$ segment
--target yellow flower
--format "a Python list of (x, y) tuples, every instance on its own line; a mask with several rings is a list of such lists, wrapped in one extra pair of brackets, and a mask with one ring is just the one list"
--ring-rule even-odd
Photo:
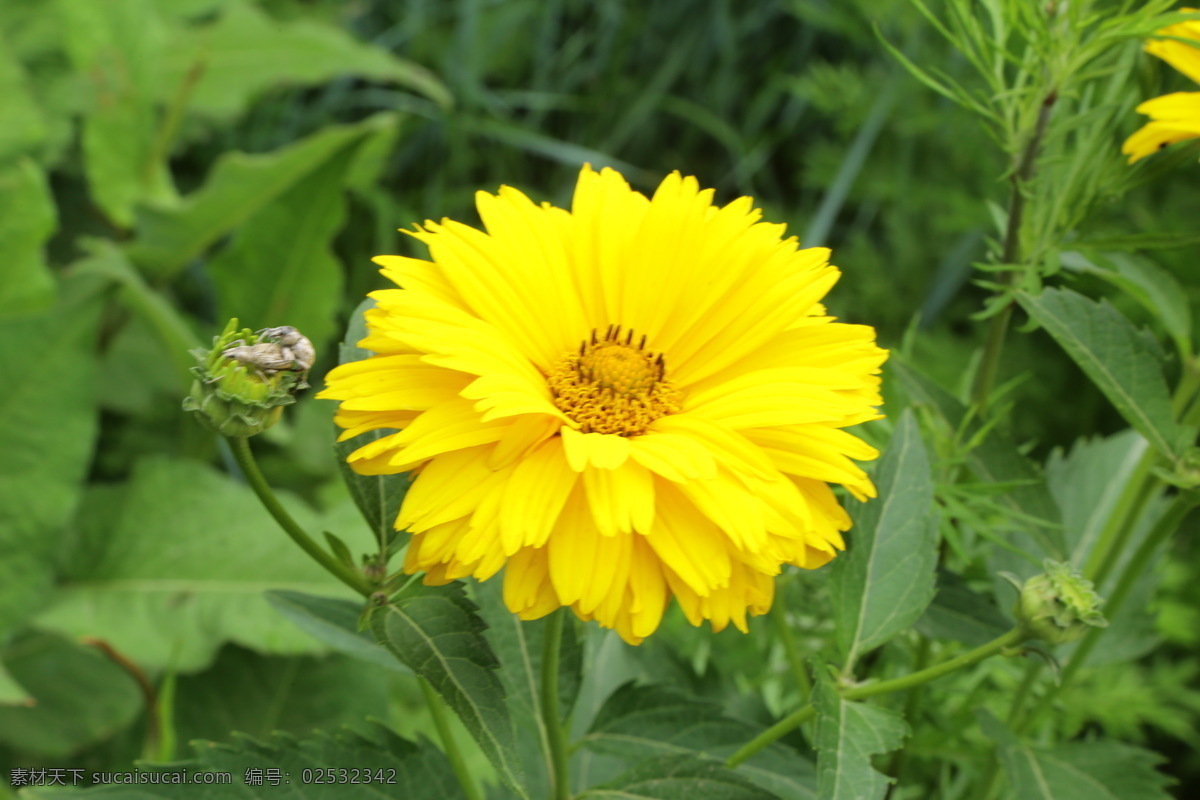
[(833, 322), (819, 302), (839, 277), (824, 248), (798, 249), (796, 239), (782, 239), (783, 226), (764, 223), (749, 197), (718, 208), (694, 178), (671, 174), (650, 199), (632, 190), (617, 171), (582, 169), (570, 211), (534, 202), (510, 186), (476, 198), (487, 233), (450, 220), (427, 222), (410, 234), (429, 246), (431, 261), (380, 255), (381, 272), (404, 289), (377, 290), (362, 346), (376, 355), (332, 370), (322, 397), (342, 400), (336, 419), (346, 439), (374, 429), (400, 429), (355, 451), (347, 461), (362, 474), (417, 472), (395, 525), (412, 533), (404, 568), (435, 584), (470, 575), (484, 581), (504, 568), (504, 602), (523, 619), (536, 619), (563, 605), (637, 643), (656, 629), (672, 594), (692, 623), (746, 629), (746, 615), (768, 611), (782, 563), (815, 569), (834, 557), (851, 522), (827, 483), (839, 483), (862, 500), (876, 493), (867, 475), (849, 459), (875, 459), (877, 451), (841, 429), (878, 417), (881, 350), (870, 327)]
[[(1129, 156), (1128, 163), (1133, 163), (1171, 144), (1200, 137), (1200, 92), (1177, 92), (1149, 100), (1138, 106), (1136, 111), (1149, 116), (1151, 120), (1127, 139), (1121, 151)], [(1146, 43), (1145, 50), (1163, 60), (1196, 82), (1200, 84), (1200, 49), (1175, 39), (1155, 39)], [(1200, 46), (1200, 20), (1189, 20), (1166, 27), (1158, 31), (1158, 35), (1195, 40)], [(1195, 9), (1180, 9), (1186, 13)]]

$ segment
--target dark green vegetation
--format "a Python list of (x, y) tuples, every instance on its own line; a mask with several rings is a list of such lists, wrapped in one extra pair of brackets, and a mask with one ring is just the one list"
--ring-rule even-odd
[[(1073, 3), (1082, 43), (1034, 18), (1056, 4), (950, 2), (932, 12), (945, 20), (957, 9), (1009, 22), (1006, 63), (1095, 46), (1096, 56), (1056, 82), (1058, 104), (1027, 184), (1017, 281), (1002, 256), (1013, 173), (1044, 97), (1046, 69), (1000, 97), (909, 0), (719, 2), (162, 0), (5, 0), (0, 5), (0, 632), (0, 799), (12, 768), (129, 769), (135, 759), (227, 770), (394, 764), (404, 776), (395, 796), (445, 798), (457, 792), (413, 670), (425, 675), (460, 711), (504, 685), (508, 703), (467, 712), (454, 729), (470, 768), (509, 796), (497, 773), (538, 799), (547, 793), (535, 710), (542, 623), (515, 625), (494, 583), (467, 587), (480, 611), (456, 592), (416, 590), (374, 620), (375, 632), (412, 658), (404, 637), (436, 617), (471, 637), (446, 647), (470, 667), (439, 674), (394, 659), (354, 626), (360, 606), (286, 539), (232, 470), (232, 455), (179, 409), (190, 382), (188, 354), (236, 316), (248, 327), (293, 324), (314, 340), (319, 358), (310, 380), (318, 386), (364, 293), (382, 285), (370, 256), (421, 250), (394, 229), (431, 217), (476, 222), (472, 193), (508, 182), (538, 199), (567, 204), (580, 162), (615, 166), (645, 192), (671, 169), (695, 175), (726, 201), (748, 193), (806, 243), (830, 245), (844, 276), (828, 305), (843, 320), (874, 325), (894, 356), (885, 374), (889, 418), (863, 433), (888, 450), (901, 521), (855, 511), (872, 547), (834, 569), (783, 575), (776, 609), (745, 634), (692, 629), (676, 611), (640, 649), (569, 620), (559, 690), (571, 715), (573, 787), (609, 787), (648, 797), (877, 797), (885, 774), (901, 778), (892, 798), (1099, 797), (1087, 775), (1121, 798), (1164, 798), (1153, 749), (1185, 798), (1200, 790), (1200, 588), (1193, 520), (1159, 547), (1156, 523), (1193, 476), (1194, 420), (1186, 418), (1190, 385), (1200, 205), (1195, 147), (1178, 146), (1130, 170), (1118, 152), (1140, 99), (1192, 86), (1138, 48), (1154, 27), (1148, 12), (1097, 38), (1094, 18), (1116, 17), (1124, 3)], [(1052, 651), (1066, 666), (1062, 687), (1033, 658), (997, 660), (919, 688), (857, 704), (839, 695), (824, 666), (832, 659), (859, 680), (901, 677), (985, 643), (1009, 630), (1013, 592), (995, 573), (1033, 574), (1051, 554), (1091, 568), (1103, 595), (1127, 598), (1081, 668), (1075, 644)], [(356, 555), (376, 547), (331, 455), (333, 405), (304, 398), (253, 445), (266, 476), (307, 531), (335, 531)], [(1017, 302), (985, 424), (966, 410), (989, 322), (971, 315)], [(1008, 133), (921, 84), (881, 42), (881, 37), (940, 81), (956, 80), (1017, 121)], [(717, 761), (811, 699), (818, 715), (731, 773)], [(871, 584), (865, 565), (919, 547), (915, 578)], [(233, 797), (230, 788), (188, 787), (166, 796)], [(887, 605), (912, 615), (898, 623), (871, 617)], [(314, 785), (301, 797), (356, 795)], [(1164, 458), (1153, 466), (1133, 428)]]

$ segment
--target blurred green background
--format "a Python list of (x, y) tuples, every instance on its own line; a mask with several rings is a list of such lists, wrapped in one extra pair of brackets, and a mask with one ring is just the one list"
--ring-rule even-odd
[[(412, 679), (327, 653), (261, 599), (267, 587), (338, 593), (278, 532), (243, 485), (225, 475), (230, 459), (178, 406), (189, 384), (187, 349), (208, 341), (232, 315), (251, 328), (290, 324), (310, 335), (320, 356), (310, 382), (319, 388), (351, 311), (381, 281), (369, 259), (378, 253), (422, 254), (397, 228), (444, 215), (477, 225), (472, 194), (506, 184), (566, 206), (580, 164), (613, 165), (645, 192), (673, 169), (695, 175), (724, 202), (748, 194), (807, 245), (829, 245), (845, 275), (828, 302), (839, 318), (877, 326), (883, 346), (900, 347), (948, 388), (958, 390), (983, 331), (971, 318), (989, 292), (970, 282), (997, 230), (991, 208), (1007, 197), (1006, 160), (973, 117), (918, 84), (880, 44), (881, 35), (918, 62), (966, 76), (967, 69), (906, 0), (787, 0), (640, 3), (621, 0), (503, 0), (308, 2), (289, 0), (3, 0), (0, 20), (0, 423), (0, 766), (119, 767), (144, 754), (185, 756), (190, 738), (228, 739), (229, 731), (304, 733), (377, 716), (406, 734), (430, 729)], [(267, 474), (310, 530), (330, 529), (366, 551), (370, 544), (330, 456), (332, 406), (308, 396), (255, 445)], [(1125, 425), (1042, 333), (1012, 337), (1002, 377), (1025, 374), (1013, 431), (1035, 453)], [(668, 673), (721, 692), (748, 717), (778, 713), (782, 689), (759, 659), (771, 646), (766, 625), (747, 638), (668, 627), (612, 674)], [(1197, 663), (1197, 621), (1195, 583), (1175, 575), (1164, 602), (1165, 688), (1117, 687), (1133, 698), (1123, 733), (1177, 751), (1195, 739)], [(1159, 156), (1124, 199), (1094, 208), (1083, 233), (1195, 235), (1194, 147)], [(1195, 245), (1156, 250), (1156, 258), (1194, 291)], [(1183, 80), (1142, 58), (1138, 67), (1146, 97)], [(137, 674), (171, 699), (171, 719), (152, 721)], [(79, 637), (98, 637), (136, 667), (134, 674)], [(1131, 107), (1126, 129), (1112, 131), (1112, 156), (1138, 122)], [(1137, 305), (1114, 299), (1139, 324), (1151, 323)], [(1180, 754), (1175, 771), (1200, 769)]]

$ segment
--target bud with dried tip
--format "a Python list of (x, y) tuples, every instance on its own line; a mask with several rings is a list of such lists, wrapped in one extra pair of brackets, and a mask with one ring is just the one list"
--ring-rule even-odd
[(1092, 582), (1084, 579), (1064, 563), (1047, 560), (1043, 564), (1046, 571), (1027, 580), (1020, 588), (1020, 594), (1014, 612), (1030, 636), (1055, 644), (1063, 644), (1078, 640), (1092, 627), (1107, 627), (1107, 622), (1099, 610), (1101, 600), (1094, 590)]
[(184, 410), (193, 412), (199, 421), (210, 429), (227, 436), (246, 437), (259, 433), (277, 422), (282, 412), (282, 406), (295, 402), (293, 395), (307, 386), (306, 377), (315, 355), (308, 339), (290, 326), (266, 329), (255, 334), (248, 329), (238, 330), (235, 319), (230, 321), (221, 335), (214, 338), (212, 348), (191, 351), (199, 364), (190, 370), (196, 377), (189, 396), (183, 402)]

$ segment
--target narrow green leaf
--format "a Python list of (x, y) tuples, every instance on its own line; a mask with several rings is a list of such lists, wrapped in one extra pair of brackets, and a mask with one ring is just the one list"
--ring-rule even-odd
[(882, 800), (886, 794), (889, 780), (871, 766), (871, 757), (897, 749), (909, 732), (909, 728), (898, 713), (881, 707), (843, 700), (837, 692), (832, 677), (824, 666), (816, 661), (817, 688), (814, 693), (814, 704), (818, 712), (815, 744), (818, 752), (817, 767), (820, 798), (824, 800)]
[(848, 673), (858, 658), (916, 622), (934, 595), (934, 571), (937, 559), (937, 519), (933, 504), (933, 487), (929, 463), (914, 416), (905, 409), (881, 461), (876, 480), (879, 498), (851, 507), (855, 524), (849, 536), (847, 552), (834, 562), (831, 577), (837, 639)]
[[(713, 759), (719, 763), (761, 732), (754, 726), (726, 716), (719, 705), (662, 685), (638, 686), (631, 682), (618, 688), (604, 703), (581, 742), (589, 750), (621, 758), (634, 765), (644, 759), (684, 755)], [(736, 772), (760, 787), (785, 800), (811, 800), (817, 797), (816, 774), (812, 763), (784, 744), (773, 744), (737, 767)]]
[(268, 204), (339, 154), (358, 145), (363, 138), (379, 128), (395, 123), (391, 115), (380, 115), (354, 125), (328, 127), (283, 149), (267, 154), (228, 153), (218, 161), (203, 187), (177, 204), (142, 207), (138, 213), (138, 236), (128, 253), (135, 262), (158, 275), (170, 276), (218, 240), (232, 231)]
[(617, 778), (583, 792), (578, 798), (612, 798), (616, 800), (722, 800), (777, 800), (777, 796), (758, 787), (736, 772), (727, 769), (719, 762), (701, 759), (685, 754), (658, 757), (645, 761)]
[(1013, 487), (999, 498), (1001, 505), (1023, 520), (1020, 527), (1036, 540), (1042, 549), (1041, 555), (1061, 560), (1067, 555), (1060, 524), (1060, 511), (1046, 487), (1044, 479), (1034, 465), (1019, 452), (1010, 437), (995, 428), (982, 432), (982, 423), (977, 420), (967, 421), (967, 409), (956, 399), (908, 363), (893, 357), (888, 368), (899, 380), (913, 402), (927, 407), (938, 416), (950, 431), (960, 431), (966, 441), (977, 440), (977, 444), (966, 454), (966, 463), (977, 478), (988, 483), (1009, 484)]
[(409, 673), (408, 669), (389, 653), (370, 635), (358, 629), (358, 620), (362, 610), (362, 603), (352, 600), (310, 595), (292, 591), (276, 590), (267, 592), (266, 599), (278, 612), (321, 642), (342, 653), (396, 672)]
[(1116, 286), (1138, 302), (1160, 321), (1174, 341), (1182, 358), (1187, 358), (1191, 352), (1192, 323), (1188, 295), (1173, 275), (1146, 258), (1132, 253), (1112, 252), (1065, 252), (1061, 254), (1061, 264), (1069, 270), (1097, 275)]
[(371, 627), (378, 641), (416, 673), (426, 679), (456, 713), (487, 756), (504, 782), (524, 797), (528, 797), (517, 750), (512, 721), (501, 682), (496, 673), (498, 662), (482, 632), (487, 627), (458, 584), (436, 587), (417, 584), (394, 599), (389, 605), (376, 609), (371, 616)]
[(1161, 368), (1160, 358), (1151, 344), (1120, 312), (1106, 302), (1097, 303), (1071, 290), (1048, 288), (1039, 297), (1017, 292), (1016, 298), (1035, 321), (1042, 325), (1114, 405), (1120, 414), (1160, 452), (1175, 459), (1187, 434), (1174, 422), (1170, 396)]
[(1173, 781), (1154, 767), (1165, 759), (1157, 753), (1113, 741), (1097, 740), (1064, 744), (1044, 749), (1020, 743), (999, 748), (1004, 768), (1012, 787), (1013, 796), (1026, 800), (1168, 800), (1171, 796), (1164, 788)]
[(58, 221), (52, 194), (43, 170), (29, 159), (23, 159), (0, 169), (0, 240), (5, 243), (5, 266), (0, 271), (0, 317), (15, 314), (25, 314), (45, 309), (54, 302), (55, 288), (53, 277), (46, 264), (44, 249), (46, 243), (57, 227)]

